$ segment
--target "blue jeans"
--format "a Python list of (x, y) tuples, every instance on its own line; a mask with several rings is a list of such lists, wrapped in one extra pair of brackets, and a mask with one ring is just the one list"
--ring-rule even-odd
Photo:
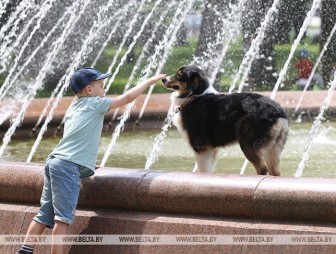
[(38, 213), (34, 218), (34, 220), (48, 226), (52, 229), (56, 220), (68, 224), (73, 224), (74, 220), (75, 212), (78, 200), (80, 188), (80, 176), (79, 165), (72, 162), (52, 157), (47, 160), (45, 167), (44, 184), (41, 199), (41, 207)]

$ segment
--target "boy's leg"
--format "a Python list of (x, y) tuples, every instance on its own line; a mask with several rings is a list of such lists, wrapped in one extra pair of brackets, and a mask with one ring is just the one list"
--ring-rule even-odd
[(33, 220), (30, 225), (29, 227), (26, 235), (28, 236), (31, 235), (41, 235), (46, 227), (47, 226), (43, 224), (34, 220)]
[[(38, 235), (42, 234), (46, 226), (53, 228), (54, 222), (53, 220), (54, 216), (53, 208), (52, 204), (52, 200), (51, 185), (49, 173), (48, 160), (45, 166), (44, 183), (43, 190), (41, 198), (41, 205), (40, 209), (38, 213), (34, 218), (29, 227), (25, 236)], [(22, 248), (17, 252), (21, 254), (33, 253), (34, 244), (24, 242)]]
[[(53, 207), (55, 216), (54, 217), (55, 226), (54, 226), (52, 234), (55, 235), (66, 235), (67, 233), (68, 226), (73, 223), (80, 190), (80, 174), (79, 167), (77, 164), (67, 161), (55, 158), (53, 158), (50, 162), (49, 166), (50, 170), (51, 185), (53, 196)], [(63, 245), (58, 245), (55, 243), (56, 245), (53, 244), (52, 249), (52, 253), (63, 253)]]
[[(66, 235), (68, 230), (68, 227), (69, 225), (60, 221), (55, 221), (55, 225), (52, 231), (53, 236), (58, 235)], [(64, 246), (62, 245), (58, 245), (52, 244), (51, 254), (63, 254), (64, 252)]]
[[(30, 225), (26, 234), (26, 238), (32, 235), (41, 235), (43, 232), (46, 226), (46, 225), (43, 224), (35, 221), (33, 220)], [(17, 252), (20, 254), (28, 254), (33, 253), (34, 245), (35, 244), (28, 243), (25, 241), (22, 246), (20, 250)]]

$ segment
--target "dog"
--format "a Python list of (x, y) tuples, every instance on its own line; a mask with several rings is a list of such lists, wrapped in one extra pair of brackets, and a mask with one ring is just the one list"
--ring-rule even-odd
[(288, 134), (288, 120), (286, 114), (279, 104), (269, 98), (259, 94), (253, 93), (235, 93), (227, 95), (218, 93), (209, 83), (202, 70), (195, 66), (184, 66), (179, 69), (175, 75), (162, 79), (163, 84), (166, 88), (174, 90), (171, 96), (172, 102), (177, 112), (174, 116), (173, 123), (188, 141), (195, 154), (196, 162), (193, 172), (213, 172), (217, 162), (219, 148), (236, 143), (239, 143), (241, 149), (246, 157), (253, 165), (258, 175), (265, 175), (268, 173), (275, 176), (280, 176), (279, 168), (280, 156), (286, 142)]

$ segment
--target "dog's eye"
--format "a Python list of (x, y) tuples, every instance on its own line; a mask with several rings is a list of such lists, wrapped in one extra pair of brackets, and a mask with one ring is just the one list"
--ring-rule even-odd
[(178, 73), (175, 75), (176, 79), (182, 79), (182, 74), (180, 73)]

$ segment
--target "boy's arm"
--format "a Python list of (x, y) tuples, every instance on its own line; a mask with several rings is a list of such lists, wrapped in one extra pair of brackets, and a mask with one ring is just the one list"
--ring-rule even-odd
[(114, 109), (127, 104), (131, 102), (144, 92), (145, 89), (154, 84), (166, 76), (165, 74), (159, 74), (157, 75), (152, 77), (146, 80), (132, 88), (125, 93), (119, 96), (113, 98), (112, 102), (109, 109)]

